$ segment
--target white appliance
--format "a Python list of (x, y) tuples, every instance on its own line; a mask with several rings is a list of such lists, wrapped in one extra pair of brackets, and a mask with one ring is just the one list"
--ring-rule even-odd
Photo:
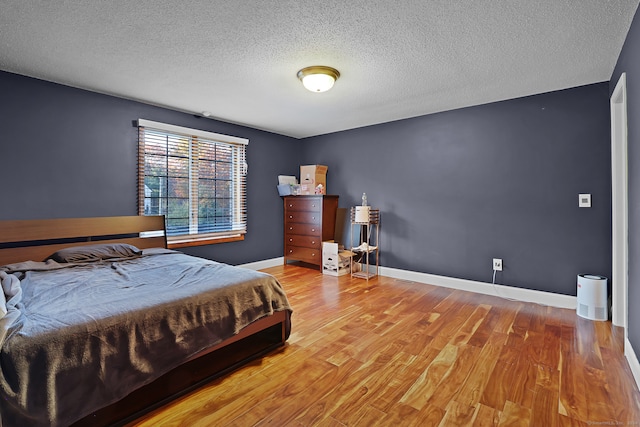
[(354, 222), (356, 223), (365, 224), (369, 223), (370, 219), (370, 211), (371, 207), (369, 206), (356, 206), (355, 209), (355, 218)]
[(595, 275), (577, 275), (577, 314), (582, 317), (592, 320), (607, 321), (608, 317), (607, 277)]

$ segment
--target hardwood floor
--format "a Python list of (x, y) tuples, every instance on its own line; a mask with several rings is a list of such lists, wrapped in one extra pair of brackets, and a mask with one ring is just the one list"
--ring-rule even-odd
[(293, 265), (265, 269), (277, 277), (285, 288), (294, 309), (292, 334), (285, 347), (195, 391), (141, 418), (130, 425), (239, 426), (287, 425), (296, 426), (467, 426), (549, 426), (640, 425), (640, 395), (623, 354), (622, 330), (606, 322), (596, 322), (577, 317), (574, 310), (561, 309), (382, 277), (369, 280), (325, 276), (314, 270)]

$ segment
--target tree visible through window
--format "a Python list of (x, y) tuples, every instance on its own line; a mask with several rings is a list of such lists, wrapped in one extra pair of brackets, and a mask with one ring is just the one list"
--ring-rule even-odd
[(246, 140), (234, 137), (139, 120), (139, 212), (144, 215), (165, 215), (169, 242), (203, 240), (240, 235), (246, 232), (246, 203), (245, 164)]

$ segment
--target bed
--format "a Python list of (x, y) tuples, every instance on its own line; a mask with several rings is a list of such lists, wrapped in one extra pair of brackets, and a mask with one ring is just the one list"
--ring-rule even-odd
[(103, 425), (124, 423), (151, 409), (284, 344), (290, 333), (291, 308), (281, 285), (270, 275), (194, 257), (166, 249), (163, 217), (125, 217), (0, 221), (0, 279), (4, 300), (0, 300), (0, 336), (0, 410), (3, 427), (18, 425)]

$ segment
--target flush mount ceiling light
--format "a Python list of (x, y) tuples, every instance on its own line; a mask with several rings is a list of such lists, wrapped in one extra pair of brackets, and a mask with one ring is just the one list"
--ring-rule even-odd
[(306, 89), (313, 92), (324, 92), (332, 88), (336, 80), (339, 78), (340, 74), (336, 69), (326, 66), (312, 66), (301, 69), (297, 74), (297, 75)]

